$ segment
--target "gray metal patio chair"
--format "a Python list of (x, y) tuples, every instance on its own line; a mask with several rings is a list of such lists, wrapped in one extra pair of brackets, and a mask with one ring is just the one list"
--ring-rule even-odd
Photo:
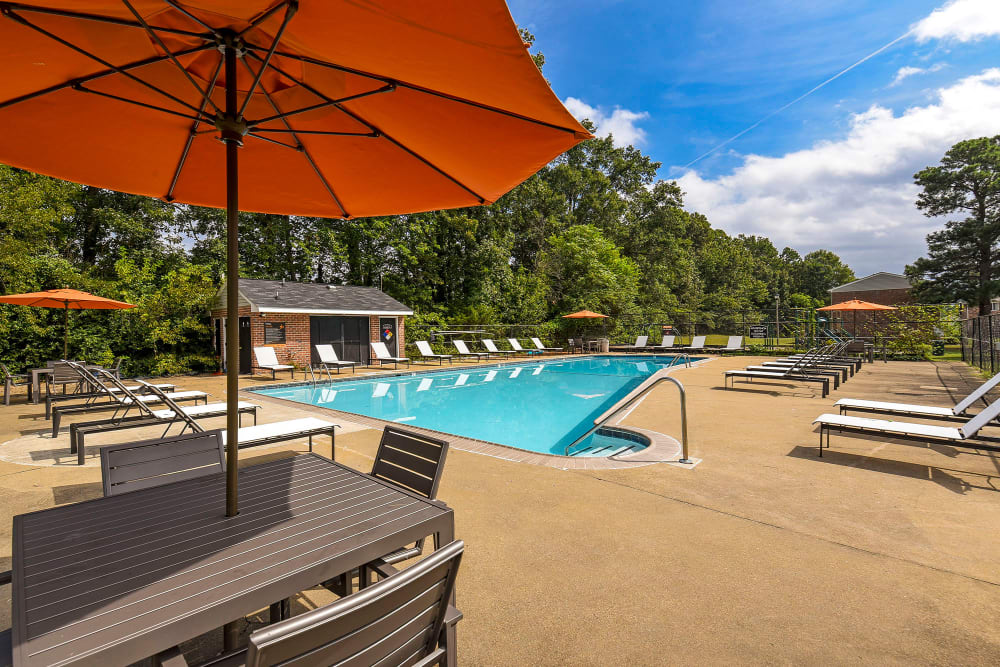
[[(464, 548), (463, 541), (455, 541), (433, 553), (418, 563), (366, 589), (325, 606), (270, 625), (251, 633), (247, 649), (221, 656), (203, 665), (215, 667), (242, 665), (249, 667), (267, 667), (279, 665), (405, 665), (419, 667), (434, 665), (457, 666), (456, 626), (463, 614), (450, 604)], [(173, 648), (156, 657), (163, 667), (183, 667), (188, 664), (179, 649)]]
[(4, 381), (4, 405), (10, 405), (10, 398), (13, 392), (13, 388), (19, 386), (27, 386), (29, 401), (31, 397), (31, 382), (29, 374), (17, 374), (11, 373), (6, 365), (0, 362), (0, 372), (2, 372)]
[(61, 361), (53, 364), (51, 373), (46, 376), (46, 393), (50, 395), (53, 394), (53, 388), (61, 385), (63, 394), (67, 394), (67, 387), (73, 387), (72, 393), (81, 393), (83, 386), (83, 381), (77, 372), (66, 362)]
[[(427, 436), (393, 426), (385, 426), (370, 475), (374, 477), (429, 499), (435, 499), (442, 474), (449, 446), (447, 441)], [(389, 565), (413, 558), (422, 553), (425, 537), (415, 541), (413, 546), (400, 549), (381, 557), (380, 562)], [(336, 594), (344, 595), (350, 593), (349, 587), (354, 571), (335, 578), (325, 585)], [(386, 571), (370, 566), (362, 569), (359, 575), (359, 586), (363, 588), (370, 582), (372, 574), (382, 576)]]
[(100, 452), (104, 497), (111, 496), (225, 471), (225, 451), (220, 429), (201, 433), (193, 433), (103, 447)]

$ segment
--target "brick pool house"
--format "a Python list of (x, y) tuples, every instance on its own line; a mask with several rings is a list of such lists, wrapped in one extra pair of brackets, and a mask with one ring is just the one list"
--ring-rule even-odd
[[(339, 358), (370, 364), (370, 342), (384, 341), (391, 353), (405, 356), (405, 317), (413, 314), (411, 309), (376, 288), (240, 278), (239, 283), (239, 302), (240, 344), (239, 373), (244, 374), (251, 372), (252, 347), (272, 346), (280, 363), (290, 363), (300, 367), (316, 362), (315, 344), (332, 344)], [(211, 311), (214, 347), (225, 365), (225, 319), (227, 315), (226, 288), (224, 283), (218, 292)]]

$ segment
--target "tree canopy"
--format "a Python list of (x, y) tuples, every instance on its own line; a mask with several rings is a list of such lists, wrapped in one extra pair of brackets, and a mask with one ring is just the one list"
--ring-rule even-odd
[(916, 204), (928, 217), (959, 215), (963, 217), (946, 221), (945, 228), (927, 235), (928, 254), (907, 267), (906, 272), (914, 283), (914, 292), (920, 300), (935, 303), (963, 300), (977, 305), (981, 314), (989, 313), (992, 298), (1000, 294), (1000, 135), (960, 141), (949, 149), (938, 166), (928, 167), (914, 175), (915, 182), (922, 188)]

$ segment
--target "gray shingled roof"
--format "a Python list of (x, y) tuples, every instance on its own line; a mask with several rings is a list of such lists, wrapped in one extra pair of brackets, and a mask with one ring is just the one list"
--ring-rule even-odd
[(908, 279), (902, 275), (885, 272), (879, 272), (851, 282), (832, 288), (829, 292), (845, 292), (870, 291), (900, 289), (909, 289), (911, 285)]
[(412, 310), (403, 304), (376, 288), (312, 283), (303, 283), (248, 279), (240, 278), (239, 283), (240, 293), (256, 307), (272, 310), (291, 309), (298, 310), (302, 309), (364, 313), (393, 313), (412, 314)]

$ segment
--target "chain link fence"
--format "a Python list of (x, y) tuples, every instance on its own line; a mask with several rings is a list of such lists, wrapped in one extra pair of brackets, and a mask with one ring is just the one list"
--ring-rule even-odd
[(977, 367), (986, 372), (994, 374), (1000, 371), (1000, 355), (997, 348), (1000, 343), (1000, 316), (991, 314), (966, 319), (962, 321), (961, 347), (963, 360), (972, 365)]

